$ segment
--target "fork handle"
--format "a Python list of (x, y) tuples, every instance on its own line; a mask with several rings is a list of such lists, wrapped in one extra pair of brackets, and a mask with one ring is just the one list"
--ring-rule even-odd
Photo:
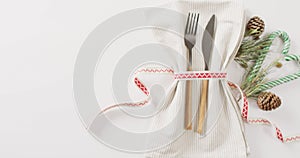
[[(186, 130), (192, 130), (192, 82), (191, 80), (187, 80), (186, 83), (186, 88), (185, 105), (185, 126)], [(192, 50), (187, 49), (186, 55), (188, 63), (187, 67), (187, 71), (192, 71)]]
[[(191, 92), (192, 88), (192, 82), (191, 80), (187, 80), (186, 83), (186, 88), (185, 105), (185, 124), (186, 130), (192, 130), (192, 90)], [(190, 69), (189, 71), (191, 71)]]
[(204, 127), (204, 122), (206, 115), (207, 107), (208, 95), (208, 91), (209, 81), (207, 80), (203, 80), (202, 82), (202, 86), (200, 99), (199, 110), (199, 114), (198, 112), (199, 116), (198, 121), (197, 132), (200, 134), (202, 134)]

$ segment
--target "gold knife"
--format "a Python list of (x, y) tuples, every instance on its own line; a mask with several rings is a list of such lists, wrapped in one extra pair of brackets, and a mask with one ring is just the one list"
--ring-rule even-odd
[[(210, 19), (204, 31), (202, 42), (202, 52), (204, 57), (205, 65), (205, 71), (208, 71), (210, 68), (211, 54), (212, 54), (214, 39), (216, 27), (216, 17), (214, 14)], [(209, 82), (208, 80), (203, 80), (202, 82), (201, 95), (200, 94), (199, 111), (198, 125), (197, 132), (200, 134), (202, 134), (204, 130), (204, 127), (207, 109), (208, 98)]]

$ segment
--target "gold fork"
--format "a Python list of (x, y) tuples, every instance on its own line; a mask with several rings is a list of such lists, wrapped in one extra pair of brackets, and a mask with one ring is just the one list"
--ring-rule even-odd
[[(187, 49), (186, 58), (188, 62), (187, 67), (187, 71), (192, 71), (192, 50), (196, 43), (196, 37), (198, 25), (199, 17), (199, 13), (189, 13), (188, 16), (185, 31), (184, 38), (184, 42)], [(188, 130), (192, 130), (192, 91), (191, 93), (192, 87), (192, 82), (189, 80), (187, 80), (186, 83), (186, 87), (185, 106), (185, 128)]]

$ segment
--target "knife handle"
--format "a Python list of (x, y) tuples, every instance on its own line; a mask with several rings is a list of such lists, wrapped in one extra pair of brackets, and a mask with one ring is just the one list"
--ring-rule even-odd
[[(191, 80), (187, 80), (186, 83), (186, 88), (185, 105), (185, 126), (186, 130), (192, 130), (192, 82)], [(191, 71), (192, 70), (191, 66), (188, 66), (188, 71)]]
[(206, 115), (207, 108), (208, 94), (208, 90), (209, 80), (203, 80), (202, 82), (202, 86), (200, 99), (199, 108), (199, 116), (198, 121), (197, 132), (200, 134), (202, 134), (204, 127), (204, 122)]

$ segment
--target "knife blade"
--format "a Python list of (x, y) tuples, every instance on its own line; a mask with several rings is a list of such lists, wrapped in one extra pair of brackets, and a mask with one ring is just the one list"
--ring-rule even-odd
[[(215, 35), (216, 29), (216, 17), (214, 14), (210, 19), (204, 31), (202, 42), (202, 51), (205, 63), (205, 71), (208, 71), (210, 68), (210, 64), (212, 53)], [(200, 97), (199, 108), (198, 107), (199, 111), (198, 125), (197, 132), (200, 134), (202, 134), (204, 130), (204, 125), (206, 114), (207, 109), (208, 93), (209, 81), (207, 80), (203, 80), (202, 83), (201, 93)]]
[(214, 14), (210, 19), (204, 31), (203, 37), (202, 40), (202, 52), (204, 57), (205, 65), (205, 70), (209, 70), (210, 66), (211, 57), (213, 46), (215, 34), (216, 27), (216, 17)]

